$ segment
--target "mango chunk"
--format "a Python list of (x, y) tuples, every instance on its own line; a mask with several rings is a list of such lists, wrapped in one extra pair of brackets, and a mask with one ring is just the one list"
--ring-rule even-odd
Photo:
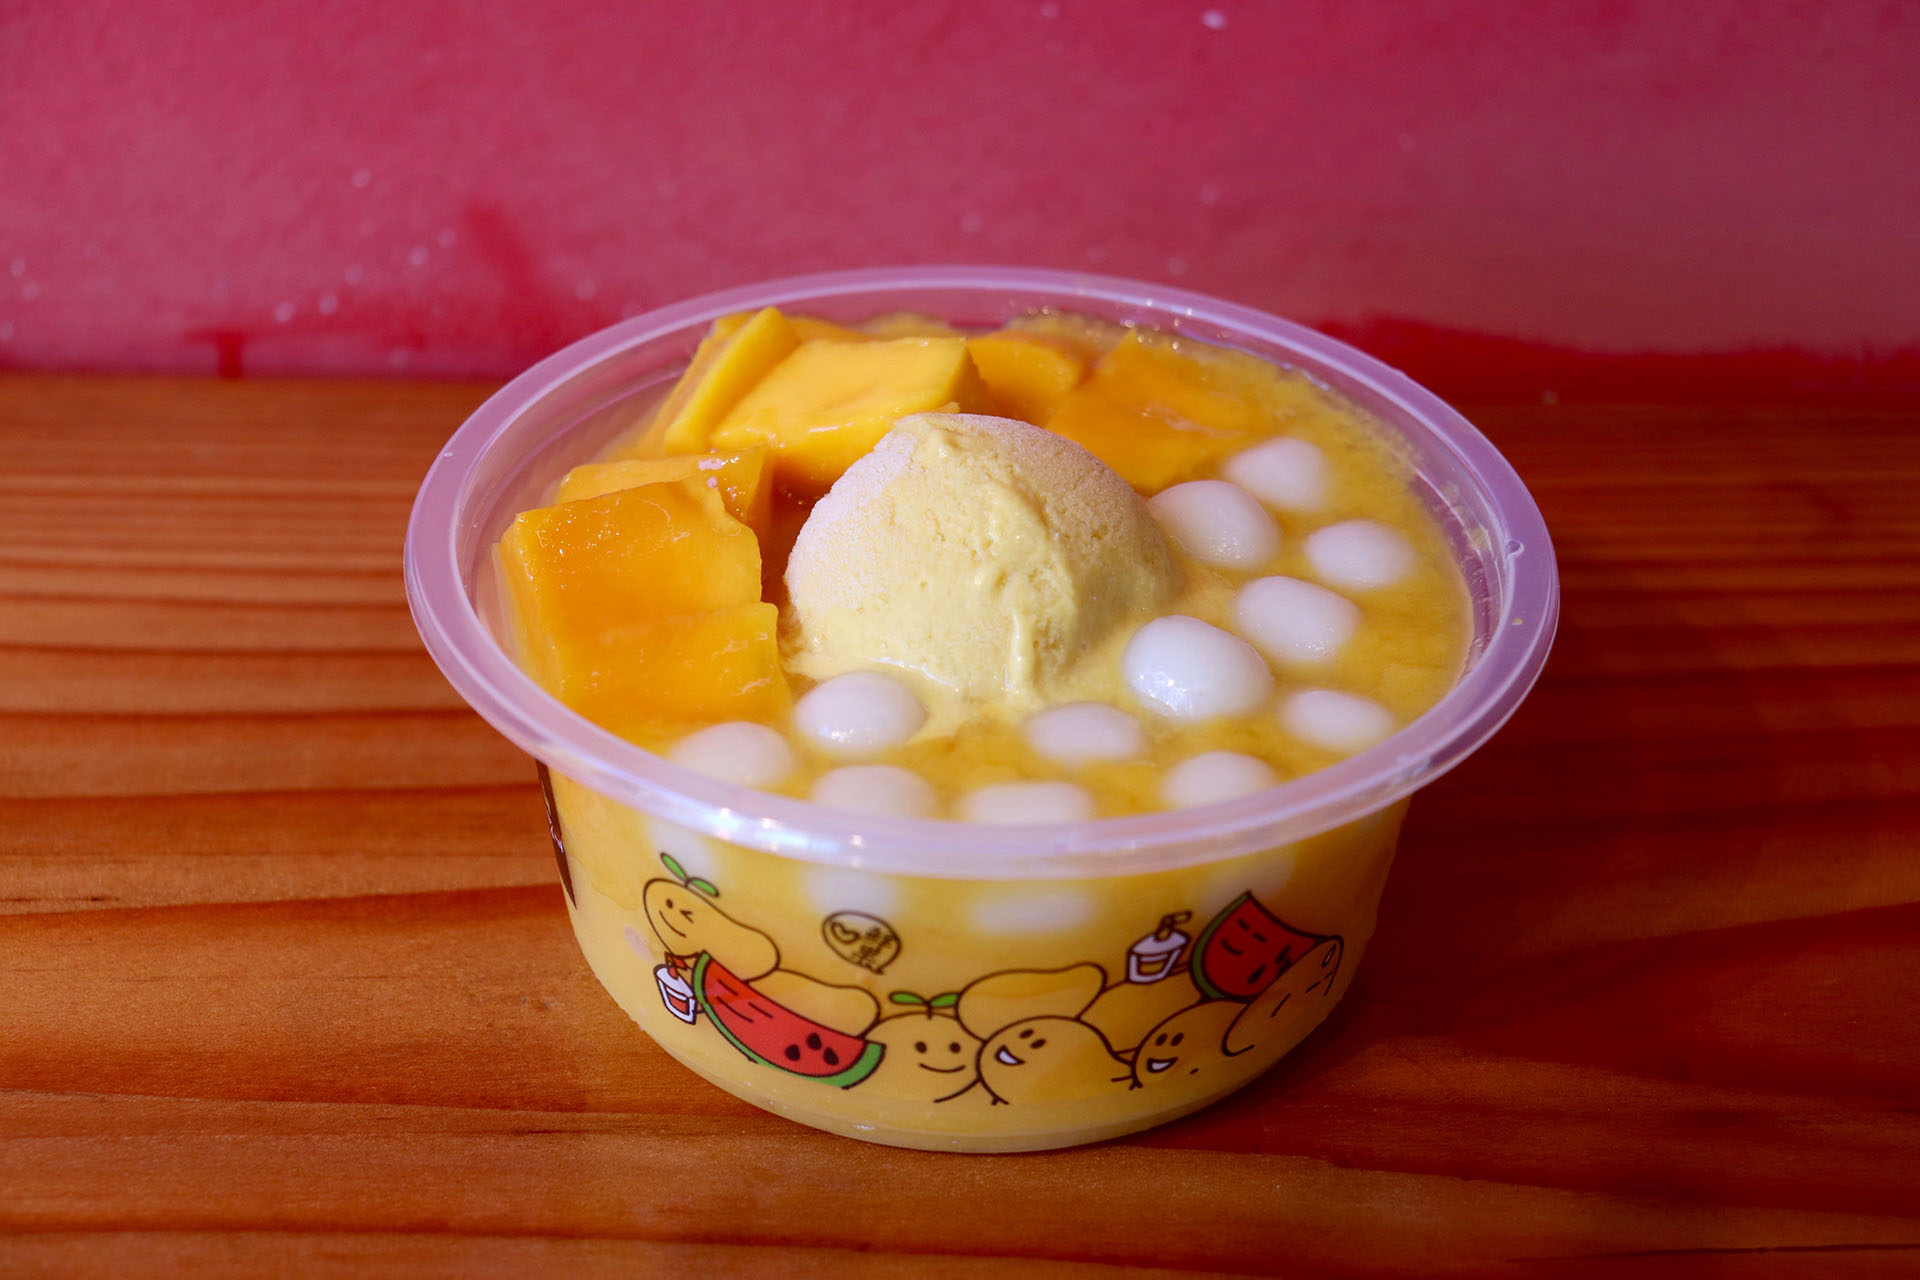
[(763, 447), (727, 454), (680, 454), (654, 459), (626, 459), (575, 466), (562, 480), (555, 501), (563, 503), (585, 500), (647, 484), (693, 479), (718, 493), (729, 513), (749, 526), (762, 539), (769, 533), (771, 522), (772, 476), (768, 453)]
[(605, 627), (588, 642), (570, 649), (553, 692), (571, 708), (605, 728), (644, 745), (657, 745), (698, 725), (740, 719), (779, 723), (790, 711), (790, 690), (780, 663), (777, 636), (778, 608), (766, 602), (641, 620)]
[(1220, 360), (1177, 348), (1167, 339), (1150, 339), (1133, 330), (1101, 359), (1087, 380), (1069, 394), (1043, 425), (1087, 448), (1141, 492), (1152, 492), (1194, 477), (1228, 455), (1274, 432), (1278, 423), (1264, 390), (1222, 351)]
[(787, 318), (802, 342), (822, 340), (864, 341), (870, 336), (858, 330), (819, 317), (807, 315), (794, 315)]
[(968, 339), (968, 352), (995, 402), (1005, 414), (1036, 424), (1044, 423), (1086, 376), (1088, 361), (1072, 343), (1045, 335), (1006, 329)]
[(697, 350), (688, 368), (660, 409), (665, 451), (671, 453), (705, 451), (711, 429), (750, 389), (800, 345), (801, 340), (788, 320), (776, 308), (767, 307), (738, 322), (734, 317), (721, 317)]
[(1109, 352), (1132, 331), (1112, 321), (1081, 314), (1043, 311), (1011, 319), (1006, 324), (1003, 331), (1014, 331), (1044, 337), (1064, 344), (1078, 353), (1090, 364)]
[(499, 547), (508, 599), (520, 628), (524, 662), (551, 689), (573, 653), (594, 647), (605, 630), (657, 617), (744, 605), (760, 600), (760, 555), (754, 533), (726, 511), (719, 495), (695, 480), (680, 480), (618, 491), (605, 496), (522, 512), (508, 529)]
[(826, 340), (806, 342), (765, 376), (712, 431), (711, 447), (719, 452), (765, 444), (774, 451), (780, 482), (811, 492), (825, 491), (853, 461), (866, 454), (899, 416), (930, 411), (993, 412), (992, 401), (959, 336), (850, 342)]
[(884, 340), (911, 337), (942, 337), (959, 335), (960, 331), (939, 317), (914, 311), (900, 310), (875, 315), (860, 322), (857, 330), (867, 337)]
[(755, 535), (727, 511), (719, 493), (697, 478), (652, 483), (521, 513), (499, 544), (500, 577), (521, 663), (540, 684), (569, 706), (615, 732), (646, 742), (665, 727), (740, 718), (777, 718), (787, 711), (789, 693), (778, 657), (776, 606), (761, 603), (760, 555)]

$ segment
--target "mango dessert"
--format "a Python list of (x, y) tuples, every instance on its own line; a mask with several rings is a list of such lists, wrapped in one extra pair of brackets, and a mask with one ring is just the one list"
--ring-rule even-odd
[(1465, 592), (1441, 534), (1407, 486), (1405, 469), (1377, 430), (1303, 378), (1244, 354), (1159, 333), (1042, 316), (972, 337), (948, 332), (883, 337), (770, 308), (718, 320), (680, 381), (638, 431), (560, 479), (552, 506), (522, 513), (499, 545), (519, 662), (554, 695), (597, 724), (712, 775), (851, 811), (1000, 823), (1070, 822), (1220, 802), (1300, 776), (1375, 744), (1433, 704), (1458, 676), (1468, 639)]
[[(1440, 700), (1462, 673), (1474, 624), (1456, 557), (1388, 433), (1306, 377), (1234, 349), (1082, 317), (1035, 313), (984, 333), (899, 314), (854, 327), (768, 308), (716, 320), (676, 385), (599, 456), (573, 467), (499, 539), (495, 557), (514, 659), (548, 694), (591, 722), (704, 776), (817, 805), (842, 826), (880, 818), (1077, 832), (1098, 819), (1206, 810), (1308, 775), (1383, 742)], [(1147, 874), (1011, 883), (983, 862), (978, 878), (860, 873), (723, 842), (630, 809), (556, 773), (548, 793), (576, 931), (595, 973), (635, 1019), (687, 1066), (742, 1096), (809, 1123), (880, 1141), (981, 1151), (1053, 1146), (1125, 1132), (1202, 1106), (1271, 1065), (1331, 1009), (1337, 980), (1365, 946), (1404, 802), (1295, 844)]]

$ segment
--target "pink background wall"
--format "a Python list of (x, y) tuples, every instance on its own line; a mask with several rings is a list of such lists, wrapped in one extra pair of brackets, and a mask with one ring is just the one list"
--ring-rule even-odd
[(1374, 0), (745, 3), (323, 2), (282, 5), (0, 0), (0, 367), (190, 370), (291, 372), (505, 376), (573, 336), (679, 296), (762, 277), (839, 266), (946, 260), (1065, 266), (1177, 283), (1332, 327), (1443, 385), (1518, 366), (1571, 377), (1605, 355), (1669, 352), (1729, 385), (1751, 378), (1908, 379), (1920, 329), (1920, 4), (1757, 4), (1750, 1), (1405, 4)]

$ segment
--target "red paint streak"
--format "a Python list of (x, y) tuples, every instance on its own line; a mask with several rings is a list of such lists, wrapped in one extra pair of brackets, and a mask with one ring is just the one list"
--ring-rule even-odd
[(244, 350), (249, 334), (243, 330), (229, 327), (189, 329), (182, 334), (183, 339), (190, 344), (210, 342), (214, 345), (217, 363), (217, 376), (224, 379), (239, 379), (244, 376), (243, 360)]

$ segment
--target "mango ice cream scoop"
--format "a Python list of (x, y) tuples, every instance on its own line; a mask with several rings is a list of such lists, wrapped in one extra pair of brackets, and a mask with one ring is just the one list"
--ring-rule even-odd
[(817, 679), (877, 666), (906, 668), (969, 701), (1020, 709), (1040, 706), (1101, 643), (1158, 612), (1175, 595), (1180, 577), (1166, 540), (1142, 499), (1118, 475), (1076, 443), (1027, 423), (990, 416), (930, 413), (905, 417), (819, 501), (796, 540), (786, 572), (796, 668)]

